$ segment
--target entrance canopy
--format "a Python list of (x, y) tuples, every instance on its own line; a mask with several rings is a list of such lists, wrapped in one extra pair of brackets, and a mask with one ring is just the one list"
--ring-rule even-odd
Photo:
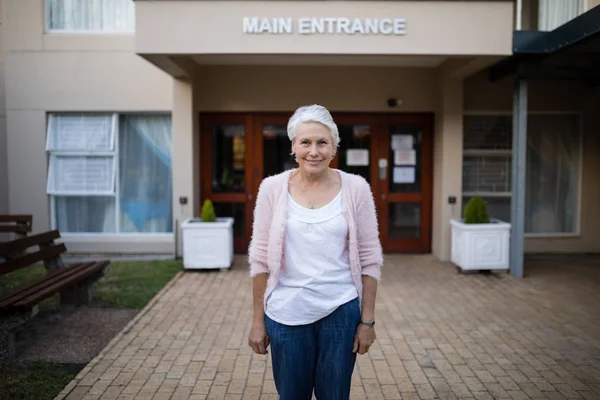
[(189, 70), (201, 65), (331, 65), (360, 66), (437, 67), (449, 58), (485, 58), (493, 61), (511, 54), (511, 35), (513, 20), (513, 6), (511, 2), (497, 1), (442, 2), (436, 1), (402, 2), (384, 2), (362, 1), (351, 2), (257, 1), (232, 2), (190, 1), (138, 1), (136, 3), (136, 28), (135, 43), (136, 53), (178, 79), (189, 76)]
[(515, 31), (513, 35), (513, 55), (500, 61), (490, 69), (489, 77), (493, 82), (509, 75), (515, 75), (519, 79), (539, 79), (562, 80), (585, 81), (593, 83), (600, 83), (600, 5), (585, 13), (552, 31), (547, 32), (531, 31)]

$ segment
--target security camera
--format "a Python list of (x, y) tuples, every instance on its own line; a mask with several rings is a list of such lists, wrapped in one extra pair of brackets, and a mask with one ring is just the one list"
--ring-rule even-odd
[(402, 103), (402, 101), (398, 99), (393, 98), (389, 98), (387, 101), (387, 103), (388, 107), (392, 108), (400, 106)]

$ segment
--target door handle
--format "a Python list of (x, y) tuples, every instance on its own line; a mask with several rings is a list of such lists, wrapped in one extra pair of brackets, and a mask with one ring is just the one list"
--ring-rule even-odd
[(252, 200), (253, 199), (253, 195), (250, 193), (248, 193), (247, 198), (248, 196), (248, 200)]
[(387, 174), (388, 160), (385, 158), (380, 158), (378, 161), (379, 179), (382, 180), (386, 180), (387, 178)]

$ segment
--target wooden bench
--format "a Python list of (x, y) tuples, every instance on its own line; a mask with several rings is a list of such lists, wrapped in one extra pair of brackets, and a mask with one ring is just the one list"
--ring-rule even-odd
[[(92, 297), (91, 285), (97, 280), (103, 276), (110, 261), (100, 261), (81, 263), (65, 266), (61, 258), (61, 254), (67, 252), (64, 244), (54, 242), (60, 238), (60, 233), (55, 230), (7, 242), (0, 242), (0, 276), (43, 262), (46, 269), (46, 275), (42, 278), (16, 289), (11, 292), (0, 295), (0, 364), (14, 359), (16, 351), (15, 344), (15, 330), (38, 312), (38, 306), (42, 301), (59, 292), (61, 304), (77, 305), (90, 304)], [(11, 258), (6, 256), (19, 254)]]
[(28, 233), (31, 233), (32, 229), (32, 215), (0, 215), (0, 234), (5, 233), (13, 234), (18, 238), (26, 237)]

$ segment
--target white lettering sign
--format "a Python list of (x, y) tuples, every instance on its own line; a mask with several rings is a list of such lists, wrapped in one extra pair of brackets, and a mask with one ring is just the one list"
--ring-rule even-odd
[(294, 29), (294, 22), (291, 17), (244, 17), (242, 24), (243, 33), (248, 34), (291, 34), (296, 31), (301, 35), (322, 34), (372, 35), (406, 35), (406, 21), (402, 18), (384, 18), (380, 19), (374, 18), (314, 17), (302, 17), (297, 19), (296, 24), (296, 29)]

